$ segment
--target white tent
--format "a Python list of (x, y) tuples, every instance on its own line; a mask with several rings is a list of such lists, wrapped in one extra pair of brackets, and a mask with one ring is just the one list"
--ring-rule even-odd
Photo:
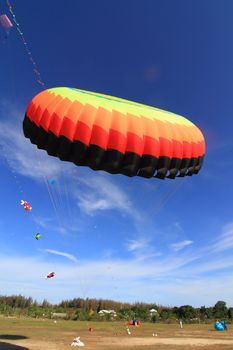
[(152, 316), (158, 313), (158, 311), (152, 308), (150, 311), (149, 311), (151, 316)]
[(97, 313), (101, 316), (104, 316), (106, 314), (111, 314), (111, 316), (115, 316), (113, 317), (117, 316), (116, 312), (113, 310), (101, 310)]

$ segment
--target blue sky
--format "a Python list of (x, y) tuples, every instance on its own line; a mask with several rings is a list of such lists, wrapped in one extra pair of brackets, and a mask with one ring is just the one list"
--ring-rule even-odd
[[(233, 146), (232, 135), (233, 48), (232, 1), (210, 0), (160, 0), (141, 0), (37, 1), (32, 2), (12, 0), (13, 9), (47, 88), (62, 86), (74, 87), (108, 94), (155, 106), (185, 116), (199, 126), (206, 138), (207, 152), (203, 168), (197, 176), (173, 180), (133, 178), (94, 171), (58, 160), (37, 149), (23, 136), (22, 123), (27, 104), (42, 88), (36, 81), (32, 66), (19, 34), (14, 26), (6, 42), (1, 39), (0, 92), (0, 172), (1, 176), (0, 195), (0, 268), (1, 294), (18, 294), (29, 295), (39, 300), (46, 298), (52, 302), (75, 297), (99, 297), (125, 301), (139, 301), (154, 302), (166, 305), (212, 305), (218, 300), (224, 300), (232, 307), (233, 272), (232, 161)], [(20, 199), (28, 200), (33, 208), (29, 214), (20, 206)], [(11, 18), (5, 1), (0, 1), (0, 10)], [(45, 280), (44, 276), (50, 271), (56, 271), (54, 280)], [(43, 237), (37, 242), (33, 236), (39, 231)]]

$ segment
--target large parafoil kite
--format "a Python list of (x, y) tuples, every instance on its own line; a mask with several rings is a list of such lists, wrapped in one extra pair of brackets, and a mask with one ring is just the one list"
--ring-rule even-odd
[(44, 90), (33, 98), (27, 109), (23, 125), (24, 135), (40, 148), (46, 150), (49, 155), (56, 156), (65, 161), (70, 161), (78, 165), (85, 165), (95, 170), (104, 170), (111, 173), (120, 173), (130, 176), (155, 177), (164, 179), (165, 177), (172, 178), (179, 176), (193, 175), (198, 173), (202, 165), (205, 152), (205, 142), (202, 133), (193, 123), (181, 116), (149, 106), (106, 95), (70, 88), (63, 87)]

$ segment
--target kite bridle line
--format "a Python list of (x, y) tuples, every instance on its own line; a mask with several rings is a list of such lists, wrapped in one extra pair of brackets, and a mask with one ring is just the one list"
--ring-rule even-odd
[(175, 193), (182, 187), (183, 183), (183, 181), (180, 181), (180, 182), (176, 180), (177, 182), (174, 186), (174, 188), (173, 189), (169, 189), (161, 199), (160, 203), (158, 203), (158, 204), (155, 208), (148, 212), (150, 216), (153, 215), (153, 217), (159, 213), (165, 206), (167, 204), (168, 200), (172, 198)]
[[(63, 223), (60, 215), (59, 214), (59, 208), (58, 204), (51, 191), (49, 185), (49, 181), (46, 175), (42, 172), (41, 178), (42, 176), (43, 181), (48, 193), (51, 203), (55, 213), (56, 218), (57, 217), (60, 228), (63, 232), (64, 227), (64, 223)], [(41, 165), (43, 162), (42, 156), (40, 150), (36, 149), (36, 153), (37, 161), (40, 167), (41, 169), (42, 167), (42, 165)]]
[(66, 201), (67, 210), (69, 217), (69, 222), (72, 222), (74, 215), (72, 215), (72, 212), (70, 202), (70, 198), (68, 194), (68, 188), (66, 179), (66, 175), (64, 173), (63, 177), (64, 181), (64, 189)]

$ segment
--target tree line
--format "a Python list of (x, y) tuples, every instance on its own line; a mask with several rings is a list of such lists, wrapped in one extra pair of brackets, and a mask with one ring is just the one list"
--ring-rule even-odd
[[(49, 318), (53, 317), (53, 313), (60, 313), (64, 314), (66, 319), (77, 320), (123, 320), (127, 321), (131, 319), (140, 319), (141, 321), (156, 322), (163, 322), (172, 323), (181, 320), (187, 323), (211, 322), (217, 319), (224, 319), (229, 322), (233, 322), (233, 307), (228, 308), (225, 301), (217, 301), (215, 305), (211, 307), (202, 306), (196, 308), (190, 305), (185, 305), (178, 307), (163, 306), (155, 303), (145, 303), (141, 302), (131, 303), (124, 303), (111, 300), (82, 298), (75, 298), (71, 300), (64, 300), (57, 304), (52, 304), (45, 300), (40, 303), (30, 297), (26, 297), (19, 295), (13, 295), (11, 296), (0, 296), (0, 314), (7, 316), (19, 316), (41, 318)], [(99, 310), (115, 310), (117, 317), (107, 313), (100, 316)], [(157, 311), (150, 313), (151, 308)]]

